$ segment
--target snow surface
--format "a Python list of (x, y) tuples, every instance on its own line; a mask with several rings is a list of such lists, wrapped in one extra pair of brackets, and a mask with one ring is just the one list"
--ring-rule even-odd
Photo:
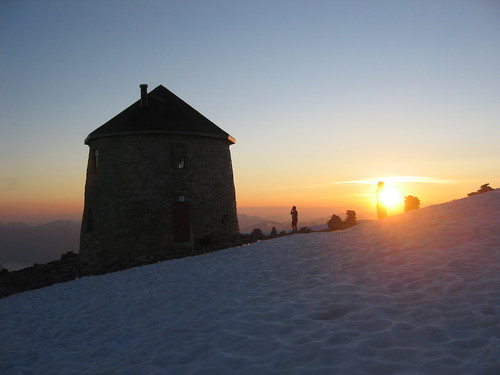
[(379, 374), (383, 375), (452, 374), (498, 375), (500, 368), (500, 189), (491, 192), (360, 225), (343, 232), (298, 234), (196, 257), (166, 262), (97, 277), (89, 277), (0, 299), (0, 374), (7, 374)]

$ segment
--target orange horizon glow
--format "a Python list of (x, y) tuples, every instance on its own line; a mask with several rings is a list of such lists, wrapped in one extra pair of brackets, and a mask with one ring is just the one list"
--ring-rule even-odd
[(83, 213), (83, 199), (77, 200), (58, 200), (55, 196), (50, 199), (28, 199), (20, 201), (13, 201), (1, 204), (0, 218), (0, 222), (16, 222), (14, 221), (39, 222), (70, 219), (76, 219)]
[(325, 211), (330, 208), (338, 215), (343, 215), (345, 210), (352, 209), (356, 211), (360, 219), (376, 219), (376, 196), (375, 192), (379, 181), (384, 181), (388, 197), (387, 207), (389, 216), (404, 213), (404, 197), (411, 195), (420, 198), (420, 208), (466, 197), (469, 192), (474, 191), (481, 185), (481, 180), (455, 180), (439, 178), (412, 176), (385, 176), (364, 179), (322, 183), (287, 187), (280, 186), (265, 190), (265, 186), (251, 181), (245, 186), (237, 184), (237, 202), (239, 208), (244, 209), (263, 207), (286, 207), (295, 205), (299, 208), (306, 208), (312, 211)]
[[(296, 205), (300, 213), (299, 219), (314, 219), (335, 214), (342, 217), (348, 209), (356, 211), (358, 219), (376, 219), (376, 198), (375, 193), (378, 181), (384, 181), (386, 189), (393, 192), (387, 203), (389, 216), (404, 213), (404, 197), (410, 195), (418, 197), (421, 203), (420, 207), (443, 203), (456, 199), (465, 198), (467, 194), (478, 189), (484, 182), (490, 182), (495, 189), (500, 182), (495, 180), (489, 181), (481, 179), (456, 181), (423, 177), (385, 176), (365, 179), (323, 183), (319, 182), (288, 187), (284, 186), (272, 187), (272, 181), (235, 179), (237, 207), (239, 213), (251, 213), (262, 217), (268, 212), (287, 215), (291, 206)], [(42, 190), (40, 185), (15, 191), (4, 191), (0, 199), (0, 222), (24, 221), (29, 222), (37, 222), (67, 219), (80, 220), (83, 210), (83, 186), (74, 181), (65, 188), (60, 187), (51, 189), (46, 180)]]

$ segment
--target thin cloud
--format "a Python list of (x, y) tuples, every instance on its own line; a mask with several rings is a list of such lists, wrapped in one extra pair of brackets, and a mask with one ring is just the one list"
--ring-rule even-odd
[(333, 182), (333, 184), (375, 184), (380, 181), (392, 183), (424, 183), (447, 184), (456, 183), (456, 180), (438, 179), (432, 177), (416, 176), (387, 176), (385, 177), (368, 178), (361, 180), (351, 180), (345, 181)]
[(331, 182), (328, 183), (323, 183), (306, 185), (286, 186), (277, 186), (272, 188), (272, 190), (281, 190), (300, 189), (306, 189), (322, 187), (334, 184)]
[(454, 180), (438, 179), (432, 177), (414, 176), (387, 176), (385, 177), (377, 177), (360, 180), (335, 181), (331, 182), (305, 185), (287, 186), (276, 186), (271, 190), (281, 190), (304, 189), (318, 188), (326, 186), (336, 185), (343, 184), (362, 184), (371, 185), (376, 184), (380, 181), (383, 181), (387, 183), (423, 183), (446, 184), (450, 184), (458, 182)]

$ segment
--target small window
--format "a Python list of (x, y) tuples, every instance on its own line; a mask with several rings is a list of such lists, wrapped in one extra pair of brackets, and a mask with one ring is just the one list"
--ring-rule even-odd
[(171, 168), (174, 169), (185, 169), (186, 148), (184, 144), (174, 143), (173, 145), (172, 143), (171, 162)]
[(89, 171), (91, 175), (93, 175), (97, 174), (97, 172), (99, 161), (99, 151), (96, 149), (92, 149), (90, 150), (89, 163)]
[(99, 166), (99, 150), (96, 149), (94, 152), (95, 163), (96, 171)]

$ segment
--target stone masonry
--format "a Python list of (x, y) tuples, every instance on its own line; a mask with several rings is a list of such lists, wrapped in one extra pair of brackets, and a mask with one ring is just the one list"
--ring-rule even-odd
[[(83, 216), (80, 249), (80, 258), (88, 260), (127, 258), (148, 255), (166, 255), (182, 247), (193, 250), (208, 238), (224, 239), (238, 234), (236, 202), (231, 159), (229, 148), (233, 140), (196, 131), (185, 133), (175, 130), (149, 129), (142, 131), (113, 132), (102, 136), (89, 137), (86, 142), (90, 148), (85, 191), (85, 206)], [(178, 234), (180, 226), (184, 226), (184, 233)], [(182, 207), (180, 216), (175, 212)]]

